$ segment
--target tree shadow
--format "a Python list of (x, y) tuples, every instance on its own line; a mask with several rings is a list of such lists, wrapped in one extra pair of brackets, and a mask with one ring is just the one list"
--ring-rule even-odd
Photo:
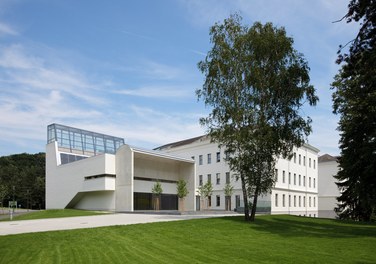
[(255, 222), (248, 222), (244, 221), (244, 217), (224, 217), (223, 219), (236, 222), (240, 224), (244, 224), (244, 228), (251, 228), (259, 232), (265, 232), (286, 237), (305, 237), (328, 238), (352, 238), (361, 236), (364, 237), (376, 237), (376, 224), (372, 223), (366, 223), (354, 222), (331, 219), (312, 218), (286, 215), (270, 215), (268, 216), (256, 216)]

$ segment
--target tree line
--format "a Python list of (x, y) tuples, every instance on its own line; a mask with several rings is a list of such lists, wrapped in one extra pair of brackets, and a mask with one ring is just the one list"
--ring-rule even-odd
[(1, 206), (8, 207), (10, 201), (17, 201), (17, 206), (22, 208), (37, 209), (45, 209), (45, 153), (29, 154), (23, 153), (21, 154), (17, 154), (0, 157), (0, 198)]

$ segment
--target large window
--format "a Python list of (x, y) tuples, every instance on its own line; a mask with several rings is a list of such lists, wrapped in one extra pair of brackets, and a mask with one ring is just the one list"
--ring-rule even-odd
[(202, 165), (203, 163), (203, 156), (201, 155), (199, 155), (199, 165)]
[(207, 154), (207, 163), (210, 164), (211, 164), (211, 154)]
[(226, 172), (226, 184), (229, 184), (230, 182), (230, 172)]
[(283, 194), (282, 197), (282, 206), (285, 207), (285, 194)]
[(216, 184), (219, 185), (220, 183), (220, 173), (216, 173)]
[(208, 174), (207, 177), (207, 182), (211, 182), (211, 174)]
[(275, 207), (278, 207), (278, 193), (276, 193), (275, 196)]
[(219, 207), (220, 205), (220, 195), (216, 195), (216, 206)]
[(285, 172), (283, 169), (282, 178), (282, 183), (285, 183)]
[(220, 162), (220, 157), (221, 155), (220, 154), (222, 153), (218, 152), (216, 154), (216, 161), (217, 163)]
[(85, 155), (86, 156), (92, 156), (104, 153), (114, 154), (121, 145), (124, 145), (124, 139), (107, 135), (89, 131), (80, 129), (57, 124), (52, 124), (47, 127), (47, 142), (49, 143), (57, 141), (59, 149), (65, 152)]
[(203, 184), (203, 175), (199, 175), (199, 185), (202, 186)]
[(296, 173), (294, 173), (294, 185), (296, 185)]

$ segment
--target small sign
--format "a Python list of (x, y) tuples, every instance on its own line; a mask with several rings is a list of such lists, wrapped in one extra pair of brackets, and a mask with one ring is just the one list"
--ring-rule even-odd
[(13, 208), (17, 208), (17, 201), (9, 201), (9, 207), (11, 208), (15, 207)]

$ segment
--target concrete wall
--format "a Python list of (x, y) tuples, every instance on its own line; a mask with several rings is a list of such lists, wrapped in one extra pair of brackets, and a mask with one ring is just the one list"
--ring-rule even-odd
[(133, 211), (134, 205), (133, 199), (134, 185), (134, 157), (133, 152), (128, 145), (122, 145), (118, 150), (116, 154), (116, 200), (115, 204), (116, 206), (116, 211)]
[[(85, 177), (89, 176), (107, 174), (115, 174), (115, 155), (105, 154), (92, 157), (66, 164), (60, 166), (60, 154), (56, 142), (46, 145), (46, 209), (65, 209), (70, 203), (73, 207), (80, 197), (84, 197), (84, 195), (77, 196), (77, 194), (83, 192), (88, 193), (88, 191), (97, 190), (104, 190), (113, 191), (113, 183), (105, 184), (109, 181), (103, 180), (104, 181), (94, 179), (86, 181), (93, 181), (90, 183), (85, 181)], [(91, 207), (95, 207), (97, 202), (93, 201)], [(95, 192), (90, 196), (94, 198), (97, 193)], [(110, 207), (105, 210), (114, 210), (114, 207)], [(73, 204), (70, 202), (76, 199)], [(113, 204), (113, 202), (109, 202), (109, 204)]]

